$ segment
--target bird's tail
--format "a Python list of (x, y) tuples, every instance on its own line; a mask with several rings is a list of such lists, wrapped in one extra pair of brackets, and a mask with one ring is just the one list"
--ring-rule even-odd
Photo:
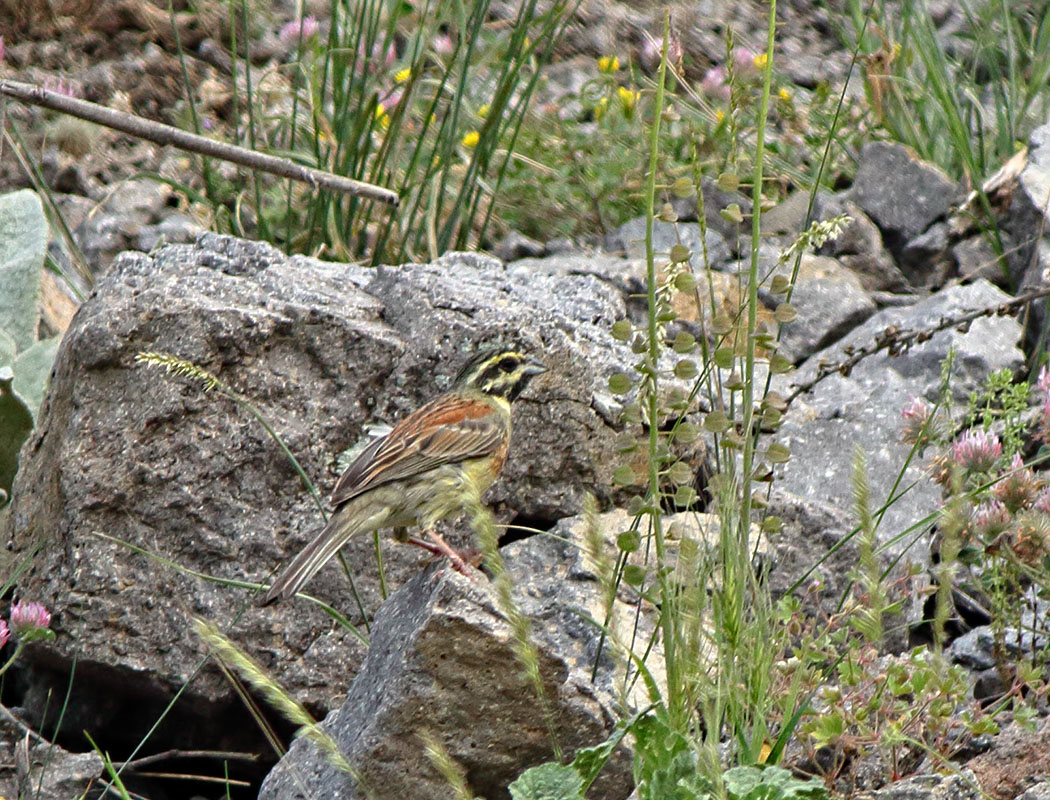
[(261, 605), (268, 605), (278, 600), (287, 600), (299, 592), (302, 587), (363, 527), (348, 514), (341, 514), (337, 511), (330, 519), (325, 527), (285, 568), (278, 576), (262, 599)]

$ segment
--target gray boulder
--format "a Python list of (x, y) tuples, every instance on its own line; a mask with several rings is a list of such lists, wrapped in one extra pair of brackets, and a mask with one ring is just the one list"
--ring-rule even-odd
[[(992, 316), (975, 320), (965, 333), (954, 329), (942, 331), (896, 358), (882, 352), (859, 361), (848, 377), (834, 374), (794, 401), (777, 436), (790, 447), (792, 458), (784, 467), (779, 487), (794, 494), (843, 508), (852, 508), (851, 472), (854, 449), (858, 444), (866, 453), (874, 503), (883, 503), (907, 460), (910, 447), (900, 441), (900, 414), (914, 396), (935, 400), (939, 392), (942, 363), (952, 348), (956, 351), (951, 386), (955, 402), (962, 403), (994, 369), (1018, 369), (1024, 359), (1019, 346), (1021, 328), (1013, 318)], [(820, 363), (841, 363), (848, 349), (870, 345), (884, 330), (892, 326), (915, 329), (929, 327), (944, 317), (1006, 301), (1009, 297), (984, 280), (965, 286), (956, 286), (909, 307), (884, 309), (828, 348), (810, 357), (789, 380), (796, 386), (813, 377)], [(898, 490), (909, 489), (886, 510), (879, 529), (880, 540), (886, 543), (935, 511), (940, 494), (917, 458), (906, 469)], [(897, 555), (917, 538), (913, 534), (897, 540), (891, 551)], [(928, 556), (918, 547), (910, 549), (907, 558), (924, 564)]]
[[(374, 620), (370, 652), (342, 707), (328, 716), (324, 724), (364, 785), (336, 769), (314, 744), (300, 736), (263, 783), (260, 800), (296, 800), (313, 797), (408, 797), (425, 800), (449, 797), (450, 787), (426, 756), (423, 733), (437, 740), (461, 769), (472, 794), (492, 798), (508, 798), (506, 787), (527, 768), (554, 758), (551, 741), (555, 737), (567, 758), (580, 747), (596, 745), (608, 737), (618, 717), (616, 680), (624, 668), (611, 657), (612, 645), (607, 641), (599, 657), (599, 629), (587, 619), (602, 617), (599, 585), (583, 565), (578, 550), (582, 520), (564, 520), (551, 536), (539, 536), (515, 543), (504, 550), (518, 608), (530, 618), (546, 695), (541, 703), (515, 656), (512, 629), (501, 613), (492, 585), (484, 577), (474, 582), (442, 566), (416, 575), (384, 604)], [(595, 783), (594, 796), (615, 800), (628, 796), (632, 784), (629, 752), (618, 751)], [(597, 680), (591, 681), (595, 657), (598, 661)]]
[[(616, 417), (615, 401), (600, 393), (610, 372), (630, 370), (631, 352), (608, 335), (611, 323), (625, 314), (619, 294), (591, 276), (549, 278), (507, 272), (499, 262), (477, 255), (451, 255), (433, 264), (373, 270), (286, 256), (266, 245), (206, 234), (193, 246), (168, 246), (152, 256), (124, 253), (77, 314), (60, 348), (39, 426), (24, 449), (6, 539), (17, 560), (39, 548), (31, 570), (20, 578), (20, 594), (44, 601), (55, 613), (56, 642), (34, 648), (31, 662), (61, 692), (74, 654), (90, 665), (100, 693), (166, 696), (189, 680), (197, 713), (218, 713), (229, 701), (229, 688), (217, 672), (196, 673), (200, 655), (185, 635), (190, 615), (237, 622), (236, 639), (294, 694), (314, 709), (326, 709), (344, 695), (365, 653), (359, 640), (306, 600), (267, 609), (252, 608), (252, 593), (213, 580), (263, 582), (317, 531), (322, 519), (292, 466), (247, 407), (135, 361), (140, 351), (166, 351), (213, 372), (255, 407), (276, 430), (324, 495), (340, 473), (338, 454), (364, 440), (369, 424), (395, 422), (446, 387), (464, 360), (482, 343), (515, 342), (540, 354), (551, 368), (516, 404), (512, 455), (503, 477), (486, 498), (502, 519), (555, 520), (576, 513), (584, 490), (609, 491), (616, 432), (594, 408)], [(353, 542), (346, 550), (364, 610), (371, 614), (382, 601), (371, 538)], [(361, 624), (362, 615), (335, 563), (317, 575), (308, 588)], [(394, 589), (420, 570), (423, 554), (383, 539), (387, 584)], [(472, 539), (465, 527), (452, 531), (450, 541), (461, 546)], [(44, 704), (47, 685), (34, 694)]]
[(861, 149), (858, 171), (848, 197), (871, 217), (881, 229), (887, 247), (899, 258), (906, 244), (926, 231), (934, 222), (947, 216), (954, 202), (960, 199), (958, 187), (939, 169), (918, 159), (914, 152), (905, 146), (888, 142), (870, 142)]

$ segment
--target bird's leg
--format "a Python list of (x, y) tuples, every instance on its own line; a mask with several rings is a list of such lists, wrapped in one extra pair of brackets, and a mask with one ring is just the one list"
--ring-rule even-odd
[(474, 580), (473, 571), (460, 553), (446, 543), (442, 536), (433, 530), (426, 530), (426, 534), (431, 541), (415, 538), (408, 538), (406, 542), (420, 547), (432, 553), (447, 557), (456, 571)]

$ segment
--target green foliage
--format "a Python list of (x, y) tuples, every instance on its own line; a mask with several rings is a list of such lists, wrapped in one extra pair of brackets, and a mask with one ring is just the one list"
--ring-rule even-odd
[[(276, 118), (267, 93), (235, 80), (235, 137), (254, 148), (284, 153), (299, 161), (397, 191), (401, 202), (397, 209), (358, 198), (254, 176), (224, 181), (210, 171), (204, 178), (217, 227), (241, 234), (254, 233), (292, 252), (320, 253), (337, 259), (367, 259), (375, 263), (397, 263), (475, 246), (485, 238), (492, 211), (492, 198), (499, 195), (540, 70), (549, 60), (568, 15), (569, 0), (558, 0), (541, 8), (536, 0), (524, 2), (508, 25), (490, 25), (490, 0), (466, 4), (428, 3), (418, 7), (398, 0), (331, 1), (328, 41), (313, 36), (299, 43), (297, 60), (283, 68), (294, 86), (292, 101)], [(234, 66), (250, 70), (245, 61)]]
[(0, 505), (5, 504), (9, 497), (18, 466), (18, 456), (21, 446), (31, 433), (33, 426), (33, 418), (25, 404), (12, 390), (13, 374), (9, 367), (0, 367)]
[(549, 762), (526, 771), (508, 787), (513, 800), (583, 800), (583, 781), (579, 773), (571, 767)]
[(33, 191), (22, 190), (0, 196), (0, 295), (0, 507), (9, 498), (17, 466), (19, 449), (32, 430), (34, 418), (38, 415), (60, 338), (37, 341), (39, 289), (49, 230), (39, 198)]
[(988, 431), (994, 426), (1001, 430), (1000, 436), (1004, 455), (1009, 458), (1023, 449), (1028, 425), (1023, 416), (1030, 408), (1031, 385), (1024, 381), (1015, 381), (1011, 369), (1002, 369), (991, 373), (986, 379), (981, 391), (975, 391), (970, 394), (964, 424), (966, 428), (981, 427)]
[[(929, 752), (939, 759), (950, 760), (968, 737), (995, 727), (975, 702), (966, 714), (960, 714), (968, 691), (966, 670), (950, 664), (944, 656), (921, 647), (899, 656), (880, 656), (873, 646), (858, 646), (835, 634), (847, 620), (838, 617), (829, 624), (822, 622), (822, 630), (812, 629), (813, 637), (802, 646), (812, 667), (795, 664), (795, 670), (815, 672), (803, 682), (817, 686), (813, 707), (798, 729), (798, 740), (806, 752), (825, 766), (825, 780), (836, 780), (852, 770), (866, 756), (879, 755), (878, 761), (867, 760), (869, 773), (875, 763), (881, 763), (888, 780), (906, 773), (900, 765), (915, 762)], [(820, 666), (822, 650), (824, 662), (836, 665), (833, 682)]]
[(38, 417), (50, 374), (61, 339), (60, 335), (36, 342), (18, 354), (11, 365), (14, 376), (12, 388), (16, 395), (23, 400), (34, 419)]
[(635, 724), (635, 780), (639, 800), (698, 800), (712, 797), (715, 787), (713, 782), (703, 777), (698, 767), (698, 758), (691, 741), (683, 735), (673, 730), (659, 715), (653, 714)]
[(811, 800), (825, 800), (829, 795), (821, 782), (815, 779), (803, 780), (795, 777), (788, 771), (778, 767), (768, 766), (764, 767), (747, 765), (735, 767), (727, 771), (724, 775), (725, 787), (730, 800), (791, 800), (795, 798)]
[(1050, 107), (1050, 7), (1044, 3), (1022, 4), (999, 0), (965, 0), (958, 5), (966, 20), (950, 49), (936, 30), (925, 4), (876, 2), (872, 20), (864, 19), (868, 1), (850, 0), (852, 28), (840, 32), (850, 47), (859, 41), (865, 68), (865, 82), (873, 120), (894, 138), (913, 147), (922, 158), (942, 166), (951, 176), (965, 175), (971, 185), (977, 186), (1017, 151), (1035, 126), (1044, 123)]
[(876, 530), (877, 526), (871, 512), (871, 502), (866, 463), (862, 447), (855, 447), (853, 472), (851, 478), (854, 500), (855, 514), (858, 520), (860, 560), (854, 578), (861, 590), (861, 599), (856, 605), (851, 623), (864, 637), (867, 642), (878, 645), (883, 635), (882, 616), (888, 610), (881, 572), (875, 553), (877, 545)]
[(0, 240), (4, 245), (0, 252), (0, 317), (2, 329), (13, 342), (17, 350), (25, 350), (37, 340), (39, 286), (46, 250), (49, 230), (39, 197), (29, 189), (0, 196)]

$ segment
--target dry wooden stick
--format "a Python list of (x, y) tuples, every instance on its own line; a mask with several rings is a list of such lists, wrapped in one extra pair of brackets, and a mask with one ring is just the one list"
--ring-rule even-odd
[(172, 145), (178, 148), (321, 187), (362, 197), (395, 206), (399, 203), (399, 195), (388, 189), (298, 164), (290, 160), (257, 152), (190, 133), (175, 127), (53, 92), (34, 85), (8, 80), (0, 80), (0, 93), (30, 104), (37, 105), (92, 122), (162, 145)]
[(785, 401), (785, 405), (789, 405), (800, 395), (813, 389), (817, 383), (834, 374), (849, 375), (853, 367), (863, 359), (885, 349), (892, 356), (902, 355), (912, 346), (930, 340), (935, 333), (952, 328), (967, 329), (972, 322), (981, 317), (1004, 316), (1015, 313), (1028, 304), (1042, 297), (1050, 296), (1050, 285), (1043, 284), (1010, 300), (951, 316), (943, 316), (935, 323), (927, 327), (915, 329), (906, 329), (891, 325), (879, 332), (870, 344), (859, 348), (848, 347), (843, 354), (845, 358), (841, 362), (819, 362), (814, 378), (797, 385)]

